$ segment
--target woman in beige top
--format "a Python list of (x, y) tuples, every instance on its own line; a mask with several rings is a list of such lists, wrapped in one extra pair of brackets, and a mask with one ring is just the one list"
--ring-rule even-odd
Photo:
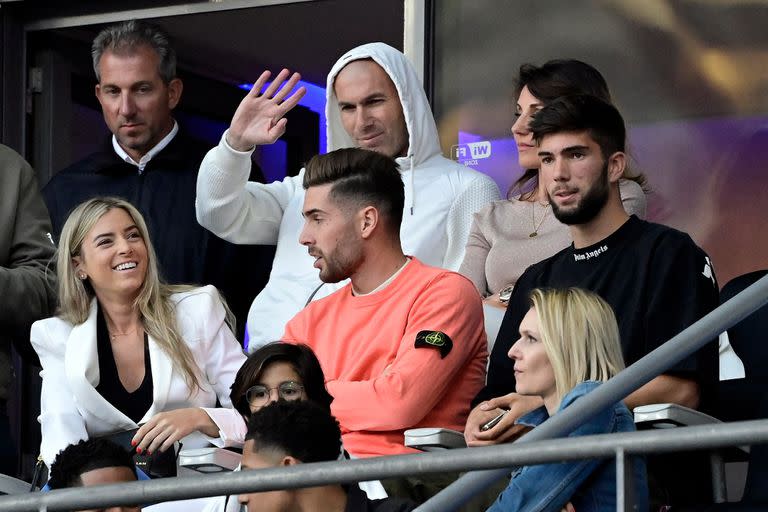
[[(471, 279), (488, 304), (505, 308), (507, 303), (499, 300), (499, 292), (509, 291), (526, 268), (557, 253), (572, 242), (567, 226), (559, 222), (551, 213), (545, 189), (538, 186), (538, 173), (539, 161), (535, 144), (528, 126), (530, 118), (546, 104), (559, 97), (572, 94), (591, 94), (607, 101), (612, 101), (605, 79), (595, 68), (578, 60), (552, 60), (539, 67), (529, 64), (521, 66), (517, 83), (516, 120), (511, 129), (518, 148), (518, 162), (525, 172), (510, 190), (510, 199), (492, 202), (475, 214), (460, 272)], [(619, 182), (624, 207), (628, 213), (644, 218), (646, 206), (643, 175), (625, 177)]]

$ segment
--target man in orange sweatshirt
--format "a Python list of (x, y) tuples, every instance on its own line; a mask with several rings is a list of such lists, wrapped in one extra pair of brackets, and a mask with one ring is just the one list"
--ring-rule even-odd
[(299, 241), (307, 247), (323, 282), (351, 281), (344, 287), (326, 298), (311, 303), (287, 324), (283, 341), (308, 344), (316, 353), (324, 371), (328, 390), (333, 396), (332, 413), (340, 422), (344, 446), (353, 456), (362, 457), (408, 453), (414, 451), (404, 446), (404, 430), (432, 425), (462, 431), (473, 395), (484, 385), (487, 351), (480, 297), (470, 281), (454, 272), (428, 266), (403, 253), (400, 242), (400, 227), (404, 198), (403, 184), (394, 159), (364, 149), (343, 149), (314, 157), (306, 167), (303, 184), (306, 192), (303, 208), (305, 223)]

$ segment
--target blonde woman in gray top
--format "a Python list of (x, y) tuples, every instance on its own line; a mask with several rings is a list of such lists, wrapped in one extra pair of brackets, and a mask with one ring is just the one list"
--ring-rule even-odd
[[(505, 308), (514, 284), (527, 267), (553, 255), (570, 244), (571, 240), (567, 226), (559, 222), (552, 213), (544, 187), (538, 187), (538, 174), (539, 160), (534, 142), (528, 126), (531, 117), (541, 108), (558, 97), (575, 94), (590, 94), (610, 102), (611, 98), (605, 79), (594, 67), (576, 60), (552, 60), (539, 67), (529, 64), (521, 66), (517, 83), (516, 120), (511, 129), (518, 148), (518, 160), (521, 167), (526, 170), (522, 176), (512, 187), (509, 199), (492, 202), (475, 214), (464, 257), (459, 272), (472, 280), (487, 305)], [(645, 216), (646, 199), (643, 187), (645, 180), (642, 175), (624, 177), (619, 183), (624, 208), (630, 215)]]

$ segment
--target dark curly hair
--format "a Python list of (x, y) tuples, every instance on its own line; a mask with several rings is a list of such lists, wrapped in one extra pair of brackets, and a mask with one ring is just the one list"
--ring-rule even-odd
[(341, 434), (339, 424), (327, 409), (311, 401), (277, 401), (266, 406), (251, 415), (245, 440), (254, 440), (254, 451), (271, 450), (291, 456), (305, 463), (337, 460), (341, 452)]
[(58, 454), (50, 469), (50, 477), (48, 485), (51, 489), (57, 489), (73, 487), (82, 486), (81, 475), (89, 471), (111, 467), (128, 467), (135, 476), (135, 466), (131, 454), (121, 447), (105, 439), (88, 439), (68, 446)]

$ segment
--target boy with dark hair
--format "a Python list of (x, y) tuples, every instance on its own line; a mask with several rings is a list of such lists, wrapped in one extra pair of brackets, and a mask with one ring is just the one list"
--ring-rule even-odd
[[(51, 490), (75, 487), (80, 487), (137, 481), (136, 469), (131, 454), (120, 446), (104, 439), (91, 439), (81, 441), (62, 450), (57, 456), (51, 467), (48, 486)], [(109, 507), (108, 511), (121, 512), (136, 512), (140, 510), (140, 506)]]
[[(338, 423), (324, 408), (310, 401), (277, 401), (255, 412), (251, 417), (243, 451), (242, 466), (244, 470), (337, 460), (341, 449), (340, 430)], [(248, 512), (262, 511), (267, 512), (305, 512), (321, 509), (330, 512), (403, 512), (412, 510), (413, 506), (402, 501), (390, 498), (370, 501), (356, 485), (332, 485), (317, 487), (293, 489), (239, 495), (240, 503), (247, 506)]]

